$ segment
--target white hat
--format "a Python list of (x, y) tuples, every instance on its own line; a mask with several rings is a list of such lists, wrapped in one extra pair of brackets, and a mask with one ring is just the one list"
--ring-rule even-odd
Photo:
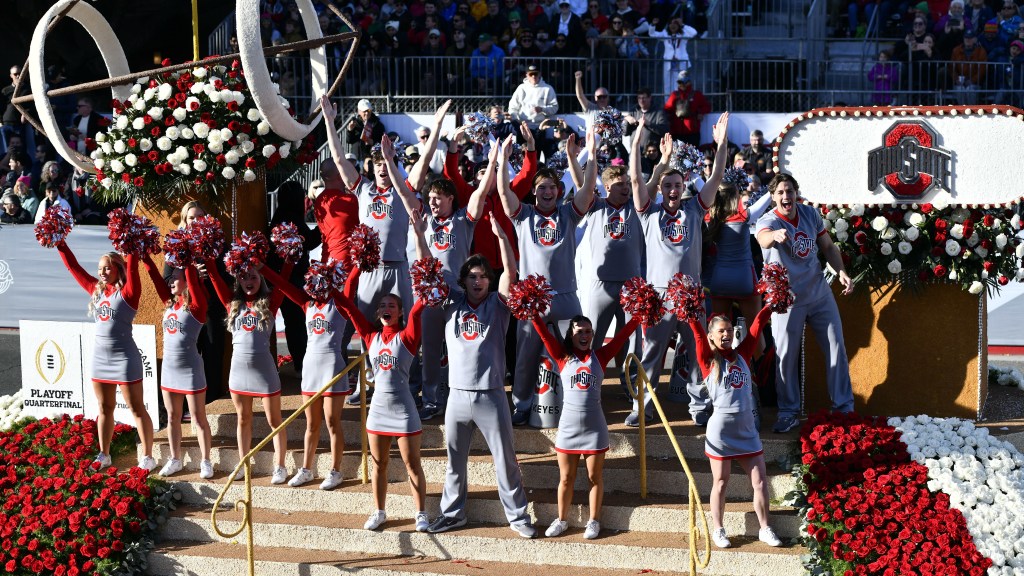
[(368, 110), (373, 110), (373, 106), (368, 99), (360, 99), (357, 104), (357, 111), (362, 112)]
[(428, 127), (424, 126), (418, 126), (414, 131), (415, 134), (419, 135), (424, 134), (428, 134), (430, 133), (430, 129)]
[(385, 28), (393, 28), (397, 31), (400, 27), (399, 25), (399, 21), (392, 20), (387, 22), (386, 21)]

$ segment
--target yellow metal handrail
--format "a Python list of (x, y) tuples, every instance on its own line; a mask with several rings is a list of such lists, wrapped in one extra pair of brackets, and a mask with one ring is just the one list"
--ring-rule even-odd
[[(635, 388), (633, 383), (627, 381), (627, 388), (637, 402), (639, 421), (640, 481), (641, 498), (647, 499), (646, 430), (644, 397), (645, 389), (650, 393), (652, 402), (665, 428), (670, 441), (688, 480), (689, 542), (688, 552), (689, 556), (689, 567), (691, 576), (695, 576), (698, 567), (702, 569), (709, 565), (711, 554), (709, 526), (695, 480), (680, 447), (666, 415), (655, 393), (654, 388), (639, 359), (635, 354), (629, 353), (623, 368), (626, 374), (630, 374), (630, 367), (635, 367), (637, 376)], [(696, 511), (698, 511), (703, 524), (703, 536), (705, 558), (701, 558), (696, 546), (698, 538), (701, 534), (696, 521)]]
[[(248, 576), (255, 576), (254, 563), (254, 546), (253, 539), (251, 469), (253, 457), (309, 406), (318, 399), (342, 377), (346, 377), (353, 370), (362, 367), (367, 354), (363, 353), (349, 363), (346, 367), (279, 425), (272, 430), (270, 434), (243, 456), (228, 478), (213, 506), (211, 520), (214, 531), (223, 538), (233, 538), (247, 530), (246, 540), (248, 569)], [(233, 532), (225, 532), (220, 529), (217, 522), (217, 514), (220, 509), (220, 505), (234, 481), (237, 474), (244, 466), (245, 494), (244, 498), (236, 501), (233, 509), (242, 511), (243, 515), (239, 528)], [(365, 393), (368, 382), (365, 370), (359, 369), (360, 377), (362, 445), (361, 449), (362, 465), (362, 481), (364, 485), (368, 480), (367, 450), (368, 446), (365, 429), (366, 411), (366, 398)]]

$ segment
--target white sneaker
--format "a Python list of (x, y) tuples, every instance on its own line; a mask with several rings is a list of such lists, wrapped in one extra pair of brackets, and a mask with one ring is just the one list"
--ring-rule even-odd
[(287, 480), (287, 469), (283, 466), (275, 466), (271, 479), (271, 484), (277, 485), (285, 483)]
[(727, 536), (724, 528), (719, 528), (712, 531), (711, 538), (715, 545), (719, 548), (727, 548), (731, 547), (731, 543)]
[(288, 482), (289, 486), (294, 487), (298, 487), (311, 481), (315, 478), (313, 474), (308, 468), (300, 468), (292, 478)]
[(335, 470), (331, 470), (326, 478), (322, 482), (320, 485), (320, 490), (330, 490), (340, 485), (343, 480), (343, 475), (339, 472)]
[(760, 541), (770, 546), (777, 547), (781, 546), (782, 544), (781, 540), (776, 535), (771, 527), (765, 527), (760, 529), (758, 537)]
[(568, 527), (568, 522), (556, 518), (545, 532), (545, 537), (556, 537), (562, 534)]
[(157, 464), (154, 458), (149, 455), (147, 455), (140, 459), (138, 463), (138, 467), (147, 471), (151, 471), (155, 468)]
[(211, 460), (202, 460), (200, 466), (200, 472), (199, 476), (203, 479), (209, 479), (213, 477), (214, 473), (214, 469)]
[(368, 520), (364, 524), (364, 529), (369, 530), (375, 530), (385, 523), (387, 519), (386, 514), (384, 510), (377, 510), (369, 516)]
[(429, 528), (429, 518), (426, 512), (418, 512), (416, 516), (415, 523), (415, 528), (417, 532), (427, 532)]
[(175, 458), (170, 458), (160, 470), (159, 475), (163, 477), (168, 477), (182, 470), (183, 468), (182, 460)]
[(109, 467), (113, 464), (109, 455), (101, 452), (102, 453), (98, 453), (93, 462), (98, 462), (101, 470)]
[(584, 534), (584, 539), (596, 539), (599, 534), (601, 529), (599, 521), (595, 520), (589, 520), (586, 526)]
[(239, 469), (237, 473), (235, 474), (234, 479), (236, 481), (240, 481), (244, 480), (245, 476), (245, 468), (243, 465), (243, 467)]

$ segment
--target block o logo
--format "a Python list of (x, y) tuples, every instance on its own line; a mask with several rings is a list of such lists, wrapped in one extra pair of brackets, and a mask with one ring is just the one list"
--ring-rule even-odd
[(8, 291), (14, 282), (14, 277), (7, 262), (0, 260), (0, 295)]
[(870, 151), (868, 157), (868, 188), (874, 190), (880, 185), (899, 199), (915, 200), (936, 187), (950, 191), (952, 155), (950, 151), (937, 147), (938, 133), (924, 121), (901, 121), (892, 125), (883, 135), (883, 146)]

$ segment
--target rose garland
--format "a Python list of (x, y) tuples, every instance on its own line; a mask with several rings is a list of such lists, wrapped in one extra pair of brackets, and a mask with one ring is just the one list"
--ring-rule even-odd
[(620, 302), (625, 313), (633, 317), (640, 318), (641, 324), (645, 327), (650, 327), (660, 322), (666, 311), (661, 299), (652, 284), (648, 283), (641, 277), (635, 277), (626, 281), (620, 293)]
[(532, 274), (515, 283), (511, 286), (507, 304), (513, 316), (522, 321), (529, 321), (535, 318), (544, 316), (550, 307), (552, 301), (551, 286), (543, 275)]

